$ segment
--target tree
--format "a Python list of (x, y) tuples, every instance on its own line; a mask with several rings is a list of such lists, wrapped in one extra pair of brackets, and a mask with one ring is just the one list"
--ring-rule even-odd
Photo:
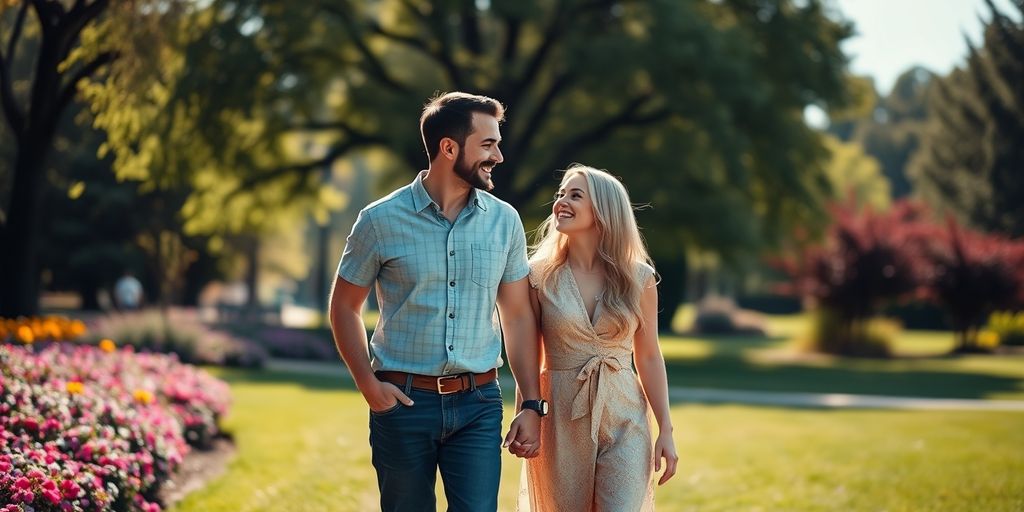
[(1024, 296), (1024, 242), (1010, 240), (1002, 236), (984, 234), (964, 229), (949, 217), (946, 230), (937, 232), (930, 239), (926, 253), (931, 268), (929, 282), (929, 297), (946, 311), (957, 334), (957, 345), (954, 352), (974, 352), (981, 351), (977, 338), (978, 331), (993, 311), (1024, 306), (1021, 300)]
[(891, 205), (890, 182), (882, 172), (879, 162), (874, 158), (866, 154), (864, 150), (858, 143), (852, 142), (845, 143), (830, 135), (825, 135), (825, 144), (831, 155), (825, 170), (833, 193), (832, 198), (837, 201), (848, 199), (856, 203), (857, 208), (867, 207), (877, 211), (885, 210)]
[(936, 209), (954, 214), (961, 222), (986, 231), (996, 231), (1015, 237), (1024, 236), (1024, 86), (1024, 20), (1024, 2), (1014, 2), (1019, 12), (1018, 21), (1007, 16), (986, 0), (991, 16), (986, 26), (982, 49), (968, 40), (970, 52), (965, 66), (940, 79), (929, 102), (930, 120), (927, 133), (911, 163), (910, 172), (915, 185)]
[(794, 256), (778, 260), (778, 265), (793, 280), (783, 291), (812, 299), (818, 307), (835, 316), (838, 324), (828, 340), (818, 340), (822, 346), (835, 353), (851, 355), (863, 353), (866, 322), (883, 304), (915, 293), (924, 285), (927, 274), (921, 247), (928, 232), (922, 223), (924, 209), (912, 203), (900, 201), (887, 211), (879, 212), (859, 208), (851, 201), (846, 204), (833, 206), (833, 222), (822, 245), (810, 245)]
[(30, 315), (37, 311), (39, 278), (38, 256), (42, 199), (46, 189), (46, 165), (60, 121), (87, 78), (128, 72), (142, 63), (156, 65), (157, 61), (144, 53), (157, 47), (158, 19), (171, 16), (177, 9), (175, 2), (141, 0), (121, 2), (77, 0), (73, 2), (54, 0), (22, 0), (0, 3), (0, 26), (6, 45), (0, 49), (0, 103), (7, 130), (13, 137), (13, 164), (9, 166), (11, 173), (10, 197), (0, 229), (0, 291), (0, 316)]
[(878, 160), (891, 185), (891, 197), (895, 199), (911, 195), (912, 186), (907, 175), (907, 165), (919, 145), (927, 123), (926, 102), (934, 81), (934, 75), (925, 68), (915, 66), (903, 72), (898, 78), (892, 89), (886, 96), (879, 97), (871, 80), (862, 81), (860, 87), (870, 87), (870, 92), (866, 92), (869, 108), (852, 111), (837, 112), (827, 130), (844, 141), (860, 144), (866, 153)]
[[(652, 248), (667, 276), (683, 276), (668, 267), (686, 263), (680, 245), (698, 246), (737, 259), (785, 235), (792, 224), (817, 222), (825, 187), (821, 168), (826, 155), (817, 134), (805, 126), (801, 115), (806, 104), (836, 105), (845, 98), (845, 58), (837, 47), (850, 28), (825, 16), (820, 2), (727, 0), (723, 2), (578, 0), (501, 2), (390, 0), (369, 3), (214, 0), (184, 47), (177, 78), (166, 94), (129, 102), (132, 112), (172, 112), (155, 123), (123, 123), (113, 116), (98, 120), (110, 136), (120, 173), (147, 173), (154, 180), (193, 175), (200, 160), (210, 179), (245, 192), (276, 182), (297, 196), (322, 194), (319, 177), (335, 161), (367, 147), (390, 153), (392, 176), (403, 182), (427, 163), (414, 119), (425, 99), (436, 91), (463, 89), (496, 97), (511, 108), (504, 132), (506, 161), (495, 175), (496, 194), (521, 209), (530, 222), (542, 215), (544, 199), (557, 182), (555, 171), (579, 160), (618, 171), (637, 196), (656, 206), (645, 214)], [(295, 135), (320, 141), (324, 149), (311, 157), (286, 147)], [(663, 308), (670, 316), (678, 302), (670, 299)], [(124, 102), (124, 96), (107, 95), (108, 102)], [(225, 190), (222, 203), (238, 195)]]

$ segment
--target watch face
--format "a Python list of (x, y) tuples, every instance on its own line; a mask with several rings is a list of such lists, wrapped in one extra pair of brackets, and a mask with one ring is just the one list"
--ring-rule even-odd
[(548, 408), (549, 406), (547, 400), (528, 400), (523, 402), (522, 407), (533, 410), (537, 412), (541, 416), (545, 416), (548, 412)]

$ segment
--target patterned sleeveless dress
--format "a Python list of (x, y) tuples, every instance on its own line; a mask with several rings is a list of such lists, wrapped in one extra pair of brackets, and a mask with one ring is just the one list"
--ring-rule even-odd
[[(564, 265), (549, 278), (546, 290), (538, 289), (544, 350), (540, 379), (541, 393), (550, 401), (550, 412), (541, 422), (541, 449), (538, 457), (524, 461), (517, 511), (526, 512), (548, 512), (597, 511), (628, 512), (653, 510), (653, 453), (650, 409), (632, 363), (633, 334), (638, 322), (634, 319), (626, 337), (613, 337), (608, 320), (603, 317), (601, 301), (595, 307), (593, 323), (589, 317), (576, 281), (568, 265)], [(652, 267), (638, 263), (635, 274), (640, 283), (647, 283), (653, 273)], [(531, 268), (530, 282), (535, 289), (539, 284)]]

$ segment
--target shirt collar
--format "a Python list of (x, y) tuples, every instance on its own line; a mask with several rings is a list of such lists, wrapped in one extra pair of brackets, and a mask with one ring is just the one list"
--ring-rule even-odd
[[(427, 174), (428, 170), (423, 170), (419, 172), (412, 185), (413, 204), (416, 212), (420, 213), (432, 204), (439, 210), (441, 209), (430, 197), (423, 184), (423, 179)], [(487, 207), (484, 195), (480, 194), (476, 188), (471, 188), (468, 199), (467, 204), (473, 204), (481, 211), (487, 211)]]
[(433, 203), (423, 184), (423, 180), (428, 171), (424, 170), (419, 172), (412, 185), (412, 189), (414, 208), (417, 213), (421, 212)]

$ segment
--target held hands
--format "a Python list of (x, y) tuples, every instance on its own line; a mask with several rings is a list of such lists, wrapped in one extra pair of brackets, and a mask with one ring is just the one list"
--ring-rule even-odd
[(509, 432), (506, 436), (502, 448), (508, 448), (511, 453), (521, 458), (535, 458), (539, 453), (541, 443), (540, 436), (540, 426), (541, 418), (534, 410), (524, 409), (519, 412), (511, 423)]
[(655, 472), (660, 471), (662, 464), (663, 457), (665, 461), (665, 470), (658, 482), (659, 486), (667, 482), (676, 473), (678, 457), (672, 436), (671, 428), (668, 431), (660, 433), (655, 443), (654, 449), (655, 465)]
[(376, 412), (383, 412), (394, 407), (400, 402), (407, 406), (412, 406), (414, 402), (396, 386), (388, 382), (374, 381), (377, 384), (369, 386), (364, 395), (364, 399), (366, 400), (371, 411)]

